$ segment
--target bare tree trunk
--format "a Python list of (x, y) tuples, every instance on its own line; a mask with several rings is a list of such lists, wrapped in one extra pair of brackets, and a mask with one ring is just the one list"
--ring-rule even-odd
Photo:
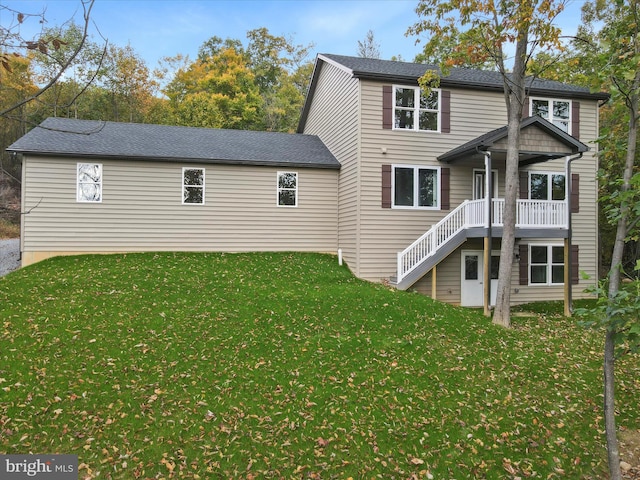
[[(501, 247), (495, 310), (493, 317), (493, 323), (506, 327), (510, 327), (510, 298), (512, 263), (515, 241), (516, 207), (519, 187), (518, 178), (518, 147), (516, 146), (515, 151), (507, 152), (505, 179), (505, 202), (503, 216), (503, 231)], [(520, 126), (520, 116), (513, 118), (517, 112), (509, 113), (508, 136), (510, 150), (513, 142), (519, 144)], [(511, 102), (512, 109), (515, 102)]]
[(512, 75), (508, 75), (502, 63), (502, 71), (504, 82), (504, 88), (508, 119), (508, 138), (505, 175), (505, 201), (503, 221), (503, 230), (496, 297), (496, 304), (492, 322), (505, 327), (510, 327), (510, 310), (511, 278), (515, 238), (516, 210), (519, 187), (518, 176), (520, 137), (520, 127), (525, 96), (525, 79), (528, 39), (528, 26), (524, 26), (518, 37)]
[[(611, 325), (607, 330), (605, 339), (604, 360), (604, 413), (610, 480), (620, 480), (621, 478), (619, 450), (615, 417), (615, 375), (614, 371), (615, 361), (615, 337), (618, 332)], [(623, 193), (629, 191), (634, 170), (637, 142), (638, 112), (640, 99), (637, 93), (640, 85), (640, 70), (636, 74), (634, 87), (626, 98), (627, 106), (629, 110), (629, 121), (626, 158), (621, 189)], [(614, 300), (620, 288), (624, 247), (627, 234), (628, 220), (630, 207), (624, 198), (621, 204), (609, 274), (609, 283), (608, 296), (610, 301)], [(608, 318), (610, 324), (612, 319)]]
[(617, 433), (615, 415), (615, 380), (614, 376), (615, 352), (615, 332), (611, 330), (607, 330), (605, 339), (604, 356), (604, 415), (608, 461), (610, 476), (610, 480), (621, 480), (620, 457), (619, 447), (617, 439)]

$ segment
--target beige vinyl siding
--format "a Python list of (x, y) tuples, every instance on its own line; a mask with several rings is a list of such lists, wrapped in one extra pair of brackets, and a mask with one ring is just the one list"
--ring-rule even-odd
[(381, 180), (381, 165), (386, 164), (403, 164), (451, 168), (450, 197), (451, 209), (472, 196), (471, 177), (473, 167), (442, 164), (436, 160), (438, 156), (492, 129), (503, 126), (506, 121), (506, 110), (500, 106), (501, 96), (494, 94), (461, 90), (451, 90), (451, 133), (415, 132), (382, 129), (382, 83), (363, 81), (362, 177), (361, 212), (361, 240), (360, 275), (364, 278), (375, 281), (395, 276), (397, 254), (447, 214), (451, 210), (418, 210), (382, 209), (380, 202)]
[(338, 195), (338, 229), (339, 233), (338, 246), (343, 252), (343, 258), (356, 275), (359, 275), (358, 251), (359, 247), (359, 192), (361, 181), (359, 174), (360, 167), (359, 162), (359, 82), (348, 73), (330, 63), (322, 63), (322, 68), (306, 123), (304, 133), (317, 135), (341, 164)]
[[(24, 157), (26, 184), (23, 207), (29, 213), (24, 216), (23, 249), (28, 259), (30, 252), (121, 252), (144, 251), (308, 251), (337, 252), (337, 170), (245, 166), (188, 164), (146, 161), (91, 160), (103, 164), (103, 199), (101, 203), (76, 203), (76, 160), (55, 158)], [(182, 204), (182, 167), (205, 168), (205, 205)], [(298, 207), (277, 207), (277, 175), (278, 171), (298, 171)]]
[[(381, 165), (386, 164), (408, 164), (450, 168), (450, 204), (452, 210), (463, 201), (472, 198), (472, 174), (474, 166), (442, 165), (436, 160), (438, 156), (489, 131), (506, 125), (506, 111), (501, 93), (451, 89), (451, 134), (428, 132), (408, 132), (382, 129), (382, 83), (362, 81), (362, 158), (361, 221), (359, 271), (361, 277), (374, 281), (390, 278), (396, 274), (396, 255), (450, 211), (383, 209), (380, 204), (381, 180)], [(580, 213), (573, 216), (574, 243), (579, 245), (580, 269), (595, 278), (597, 261), (597, 229), (592, 228), (596, 219), (596, 199), (594, 145), (591, 151), (572, 164), (572, 172), (580, 174)], [(460, 249), (476, 249), (475, 240), (466, 243), (438, 266), (437, 277), (438, 298), (453, 303), (460, 302)], [(518, 263), (514, 262), (512, 275), (514, 302), (518, 303), (547, 298), (552, 291), (556, 298), (562, 298), (562, 287), (522, 286), (518, 284)], [(597, 119), (596, 102), (581, 100), (581, 138), (584, 143), (597, 137)], [(530, 169), (564, 172), (564, 159), (528, 167)], [(415, 287), (426, 294), (431, 294), (431, 273)], [(499, 195), (504, 196), (504, 167), (493, 165), (498, 172)], [(574, 297), (581, 296), (586, 284), (582, 279), (581, 284), (573, 287)], [(525, 138), (534, 139), (538, 133), (533, 129)], [(559, 146), (552, 141), (548, 146), (557, 151)], [(493, 249), (499, 249), (499, 239), (494, 239)], [(480, 162), (475, 168), (485, 168)]]
[[(573, 215), (573, 233), (572, 244), (579, 246), (579, 271), (589, 276), (585, 281), (580, 274), (579, 284), (571, 286), (573, 298), (585, 298), (590, 295), (583, 290), (594, 283), (597, 276), (598, 241), (597, 234), (597, 210), (595, 176), (596, 161), (593, 151), (589, 151), (582, 158), (572, 162), (572, 173), (580, 174), (580, 212)], [(483, 250), (482, 240), (472, 238), (437, 266), (437, 299), (456, 304), (460, 302), (461, 261), (461, 250)], [(519, 285), (519, 263), (515, 258), (515, 251), (511, 281), (512, 304), (546, 301), (552, 298), (562, 299), (564, 294), (563, 286), (531, 285)], [(565, 159), (559, 159), (527, 167), (531, 171), (565, 173)], [(563, 244), (564, 239), (533, 238), (518, 240), (514, 249), (518, 250), (520, 244)], [(432, 291), (431, 274), (427, 275), (412, 287), (422, 293), (430, 296)], [(500, 170), (498, 179), (500, 196), (504, 196), (504, 172)], [(492, 244), (493, 250), (500, 250), (500, 240), (494, 237)], [(470, 196), (471, 181), (469, 177), (468, 187)]]

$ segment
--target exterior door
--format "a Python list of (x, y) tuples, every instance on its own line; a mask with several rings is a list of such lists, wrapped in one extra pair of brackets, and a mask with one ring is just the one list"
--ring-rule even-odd
[[(471, 251), (467, 250), (462, 252), (461, 263), (461, 306), (478, 307), (483, 306), (484, 284), (484, 252), (480, 250), (476, 251)], [(491, 267), (491, 305), (495, 305), (499, 262), (499, 251), (492, 252)]]
[[(473, 174), (473, 200), (477, 200), (485, 198), (486, 184), (486, 175), (484, 170), (474, 169)], [(498, 194), (498, 190), (497, 171), (493, 170), (492, 173), (492, 178), (493, 192), (492, 197), (497, 198)]]

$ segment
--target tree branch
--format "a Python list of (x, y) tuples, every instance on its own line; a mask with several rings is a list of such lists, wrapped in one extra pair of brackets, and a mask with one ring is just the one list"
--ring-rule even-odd
[(36, 93), (23, 99), (5, 110), (0, 111), (0, 116), (4, 116), (9, 113), (38, 98), (55, 84), (59, 80), (75, 59), (83, 48), (87, 38), (89, 25), (90, 13), (93, 7), (95, 0), (82, 0), (82, 3), (84, 11), (84, 27), (82, 39), (81, 41), (73, 53), (61, 67), (57, 74), (43, 87), (39, 89)]

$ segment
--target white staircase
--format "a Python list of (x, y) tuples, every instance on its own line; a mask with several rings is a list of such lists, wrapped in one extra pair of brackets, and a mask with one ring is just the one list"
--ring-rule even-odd
[[(408, 288), (466, 241), (470, 229), (486, 227), (486, 199), (472, 200), (466, 200), (405, 249), (397, 254), (397, 277), (391, 281), (399, 289), (404, 290)], [(568, 229), (568, 215), (566, 201), (517, 200), (516, 228), (551, 229)], [(492, 227), (503, 227), (504, 199), (492, 199)]]

